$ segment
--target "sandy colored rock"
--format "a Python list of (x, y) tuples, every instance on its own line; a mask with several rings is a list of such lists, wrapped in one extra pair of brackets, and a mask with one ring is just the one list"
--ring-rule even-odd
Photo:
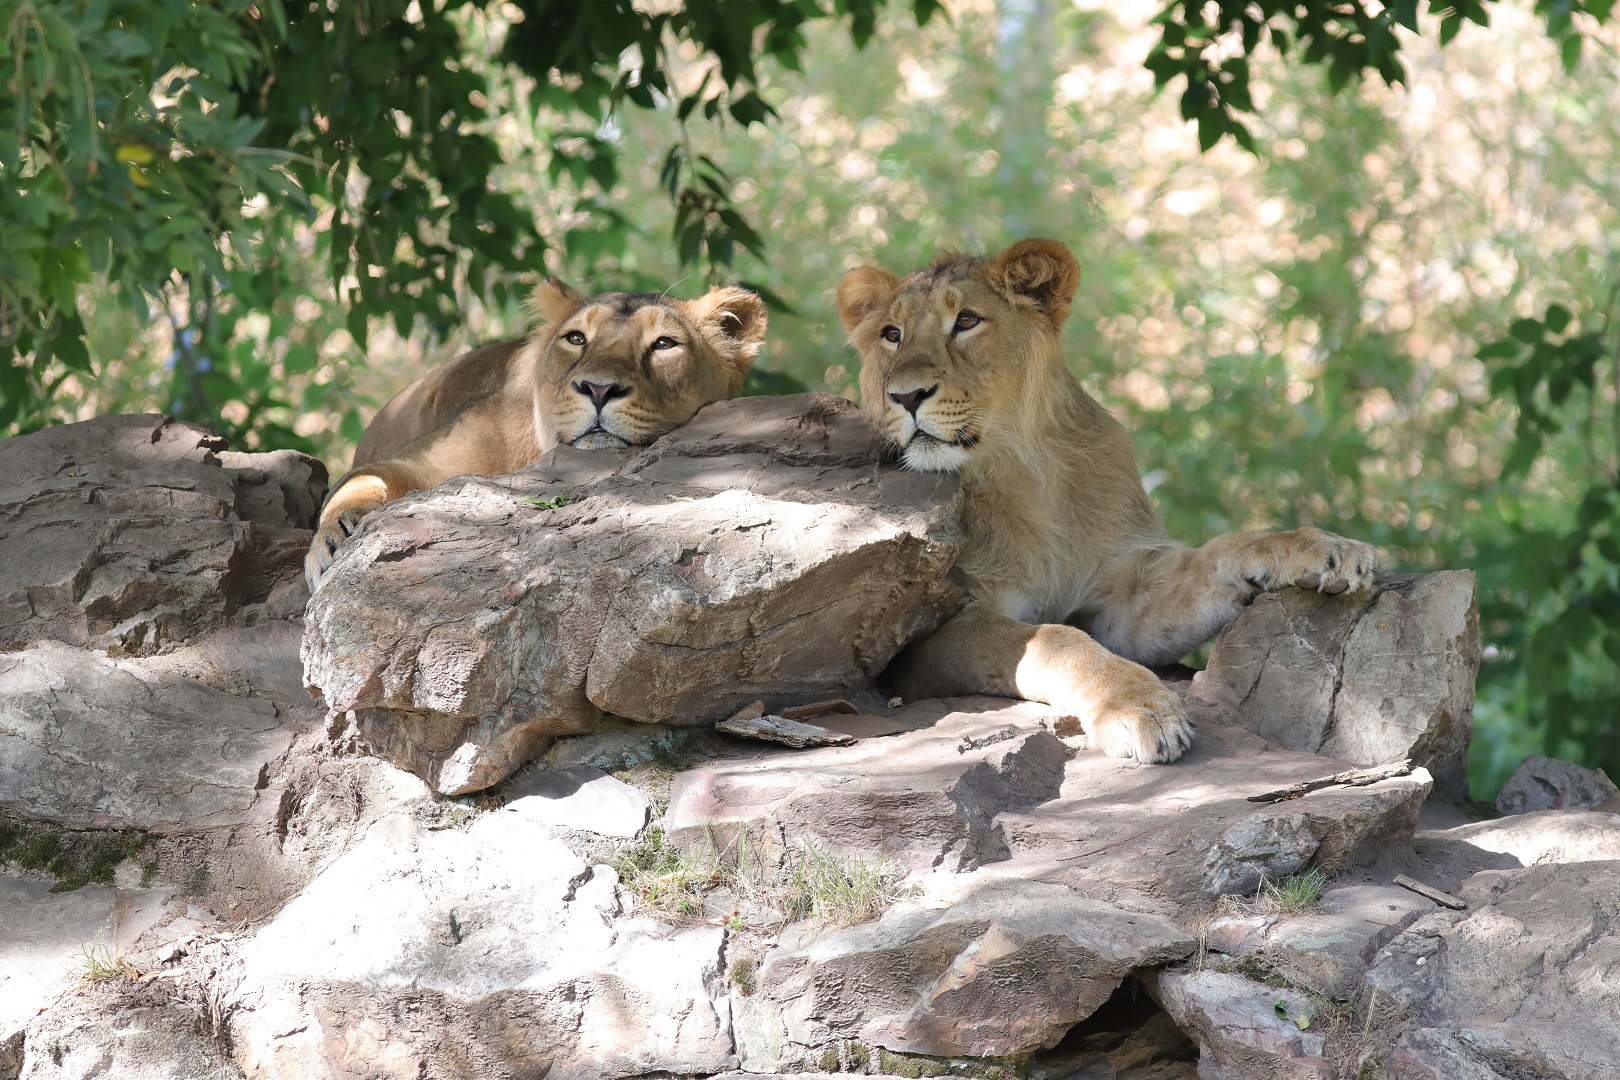
[(527, 770), (502, 790), (506, 809), (536, 823), (624, 839), (638, 836), (649, 822), (652, 808), (648, 797), (637, 789), (591, 766), (578, 766), (561, 771)]
[[(50, 638), (70, 644), (157, 652), (214, 627), (251, 620), (260, 608), (277, 617), (298, 613), (304, 594), (290, 581), (308, 543), (308, 512), (324, 495), (327, 474), (319, 461), (291, 452), (229, 455), (234, 467), (220, 460), (225, 441), (195, 426), (157, 415), (104, 417), (0, 441), (0, 564), (8, 568), (0, 594), (0, 643), (21, 644)], [(265, 609), (279, 583), (289, 584)]]
[(227, 1046), (210, 1027), (209, 1015), (195, 1003), (144, 1004), (142, 997), (161, 998), (162, 988), (152, 993), (130, 992), (126, 985), (93, 987), (34, 1021), (26, 1031), (25, 1056), (18, 1080), (242, 1080), (243, 1073), (231, 1057)]
[(1188, 972), (1173, 969), (1151, 974), (1147, 981), (1156, 998), (1181, 1029), (1196, 1039), (1200, 1047), (1199, 1077), (1208, 1080), (1335, 1080), (1334, 1063), (1322, 1056), (1326, 1047), (1323, 1037), (1300, 1026), (1316, 1014), (1316, 1006), (1305, 993), (1263, 984), (1236, 974), (1211, 971)]
[[(947, 576), (961, 543), (956, 480), (880, 465), (881, 441), (851, 403), (827, 394), (719, 402), (640, 453), (555, 449), (529, 470), (499, 479), (462, 479), (407, 497), (372, 515), (345, 547), (309, 608), (304, 655), (307, 679), (335, 712), (353, 712), (361, 744), (452, 794), (492, 786), (540, 752), (552, 736), (585, 731), (605, 712), (643, 722), (678, 725), (713, 724), (756, 698), (818, 697), (868, 685), (906, 641), (931, 630), (960, 605), (963, 593)], [(549, 510), (534, 503), (572, 500)]]
[(1446, 571), (1424, 575), (1387, 575), (1369, 592), (1330, 596), (1296, 588), (1262, 595), (1214, 640), (1206, 668), (1193, 679), (1193, 695), (1222, 707), (1230, 717), (1277, 745), (1370, 766), (1408, 758), (1429, 770), (1441, 795), (1458, 801), (1467, 797), (1465, 770), (1480, 653), (1475, 580), (1472, 571)]
[(1602, 770), (1588, 770), (1572, 762), (1533, 755), (1523, 762), (1504, 786), (1496, 800), (1497, 810), (1509, 815), (1548, 810), (1589, 810), (1600, 807), (1620, 813), (1620, 791)]

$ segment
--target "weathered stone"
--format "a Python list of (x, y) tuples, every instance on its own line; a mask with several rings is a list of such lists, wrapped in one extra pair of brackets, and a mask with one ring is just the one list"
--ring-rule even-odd
[(0, 645), (53, 639), (75, 645), (158, 651), (214, 627), (266, 617), (296, 616), (304, 595), (293, 580), (308, 543), (308, 509), (324, 495), (326, 475), (319, 461), (291, 452), (229, 455), (232, 466), (220, 460), (225, 441), (194, 426), (155, 415), (104, 417), (0, 441), (0, 564), (8, 569), (0, 593)]
[(539, 824), (621, 838), (634, 838), (648, 825), (652, 805), (644, 793), (592, 766), (578, 766), (566, 770), (556, 771), (531, 770), (519, 775), (503, 792), (507, 809)]
[(0, 871), (0, 1041), (20, 1029), (39, 1010), (76, 982), (90, 952), (106, 963), (124, 955), (143, 932), (159, 921), (171, 890), (90, 886), (69, 892), (51, 892), (52, 882)]
[(882, 466), (880, 440), (852, 404), (827, 394), (718, 402), (640, 453), (555, 449), (529, 470), (499, 479), (461, 479), (407, 497), (368, 517), (310, 603), (304, 654), (307, 680), (336, 712), (353, 711), (361, 740), (371, 751), (418, 773), (445, 794), (477, 790), (499, 781), (541, 751), (551, 736), (585, 731), (604, 712), (640, 721), (679, 725), (713, 723), (751, 700), (842, 691), (867, 685), (905, 643), (948, 617), (962, 601), (961, 588), (946, 578), (962, 541), (955, 478)]
[(1502, 813), (1512, 815), (1545, 810), (1588, 810), (1606, 807), (1620, 813), (1620, 791), (1602, 770), (1588, 770), (1572, 762), (1532, 755), (1525, 760), (1514, 773), (1496, 799), (1496, 806)]
[(90, 988), (82, 997), (44, 1015), (28, 1027), (20, 1080), (242, 1080), (243, 1074), (217, 1034), (209, 1029), (210, 1017), (193, 1003), (147, 1004), (122, 1000), (125, 991), (121, 987)]
[(1172, 969), (1148, 974), (1145, 981), (1156, 998), (1181, 1029), (1193, 1037), (1200, 1046), (1199, 1077), (1208, 1080), (1335, 1080), (1334, 1063), (1324, 1057), (1325, 1039), (1307, 1028), (1317, 1008), (1307, 995), (1293, 990), (1265, 985), (1239, 975), (1212, 971), (1187, 972)]
[(287, 753), (296, 734), (283, 725), (273, 704), (261, 698), (236, 696), (189, 679), (150, 676), (138, 660), (120, 661), (48, 640), (17, 652), (0, 654), (0, 811), (79, 828), (204, 828), (244, 823), (256, 813), (268, 770)]
[(1363, 885), (1332, 889), (1324, 893), (1318, 909), (1277, 923), (1268, 933), (1260, 950), (1276, 969), (1297, 984), (1329, 998), (1348, 999), (1358, 991), (1362, 976), (1374, 961), (1380, 948), (1423, 914), (1433, 911), (1433, 903), (1397, 887)]
[(1389, 1075), (1407, 1080), (1453, 1080), (1459, 1078), (1565, 1077), (1569, 1080), (1600, 1080), (1620, 1071), (1620, 862), (1608, 861), (1484, 871), (1473, 876), (1457, 890), (1470, 906), (1466, 912), (1441, 911), (1421, 918), (1382, 949), (1365, 982), (1403, 1007), (1412, 1020), (1396, 1042), (1388, 1064)]
[[(998, 1056), (1054, 1046), (1072, 1025), (1098, 1008), (1132, 969), (1159, 965), (1189, 955), (1195, 943), (1169, 920), (1082, 899), (1061, 886), (1031, 881), (989, 881), (968, 886), (934, 906), (901, 904), (875, 923), (827, 934), (796, 950), (773, 953), (759, 972), (757, 998), (774, 1003), (781, 1028), (779, 1052), (788, 1064), (812, 1057), (818, 1048), (849, 1039), (895, 1051), (936, 1055)], [(756, 1067), (743, 1047), (745, 1065)]]
[(1452, 800), (1466, 798), (1465, 768), (1480, 651), (1473, 571), (1448, 571), (1425, 575), (1388, 575), (1370, 592), (1330, 596), (1296, 588), (1263, 595), (1216, 637), (1207, 667), (1194, 678), (1192, 694), (1223, 708), (1233, 719), (1278, 745), (1368, 766), (1408, 758), (1430, 770), (1439, 792)]
[(1551, 810), (1531, 812), (1506, 818), (1479, 822), (1425, 833), (1426, 840), (1465, 843), (1483, 851), (1505, 854), (1524, 866), (1555, 863), (1620, 861), (1620, 814)]
[(485, 813), (462, 829), (429, 829), (404, 814), (382, 820), (264, 928), (241, 954), (241, 977), (232, 996), (231, 1032), (238, 1059), (253, 1080), (439, 1076), (470, 1079), (490, 1074), (476, 1063), (497, 1061), (506, 1074), (588, 1079), (633, 1076), (664, 1070), (682, 1074), (709, 1074), (735, 1066), (722, 973), (723, 929), (710, 926), (679, 932), (640, 920), (619, 921), (616, 876), (607, 866), (589, 867), (544, 827), (509, 809)]

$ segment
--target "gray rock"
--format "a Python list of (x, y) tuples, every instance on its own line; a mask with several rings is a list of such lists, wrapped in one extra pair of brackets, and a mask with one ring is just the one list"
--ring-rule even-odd
[(1389, 1075), (1403, 1078), (1516, 1077), (1530, 1076), (1593, 1080), (1615, 1076), (1620, 1067), (1620, 862), (1608, 861), (1482, 871), (1455, 890), (1470, 904), (1468, 911), (1425, 915), (1383, 948), (1364, 982), (1399, 1004), (1410, 1018), (1389, 1059)]
[(1335, 1080), (1334, 1063), (1324, 1056), (1325, 1038), (1307, 1029), (1317, 1010), (1309, 996), (1291, 989), (1263, 984), (1236, 974), (1207, 971), (1189, 972), (1172, 969), (1148, 974), (1146, 981), (1151, 992), (1179, 1027), (1197, 1041), (1200, 1047), (1199, 1076), (1204, 1080)]
[(1433, 910), (1433, 903), (1406, 890), (1390, 886), (1357, 885), (1331, 889), (1324, 894), (1317, 910), (1278, 922), (1266, 936), (1260, 950), (1279, 972), (1295, 983), (1321, 995), (1345, 1001), (1358, 992), (1363, 975), (1372, 964), (1381, 948), (1420, 916)]
[(51, 892), (52, 882), (0, 871), (0, 993), (0, 1041), (4, 1041), (65, 990), (76, 984), (89, 952), (108, 963), (126, 954), (137, 939), (161, 918), (172, 890), (90, 886), (69, 892)]
[(239, 1062), (253, 1080), (484, 1075), (473, 1063), (494, 1061), (510, 1073), (565, 1078), (621, 1078), (659, 1071), (703, 1075), (735, 1067), (721, 953), (725, 932), (710, 925), (681, 932), (640, 920), (618, 920), (617, 878), (607, 867), (590, 868), (540, 824), (510, 809), (485, 813), (462, 829), (433, 829), (402, 813), (380, 821), (267, 925), (241, 953), (240, 977), (230, 1001), (231, 1033)]
[(21, 651), (0, 654), (0, 811), (74, 827), (155, 829), (204, 828), (240, 824), (252, 819), (261, 802), (267, 774), (289, 751), (296, 733), (283, 724), (274, 705), (262, 698), (237, 696), (189, 679), (150, 675), (137, 660), (120, 661), (48, 640)]
[[(529, 470), (502, 479), (457, 479), (432, 491), (413, 494), (368, 517), (310, 603), (304, 652), (307, 679), (335, 712), (353, 712), (359, 738), (370, 751), (416, 772), (445, 794), (492, 786), (543, 750), (552, 736), (587, 731), (603, 712), (644, 722), (680, 725), (712, 724), (754, 699), (817, 695), (868, 685), (906, 641), (935, 627), (962, 603), (963, 591), (947, 577), (961, 544), (956, 479), (880, 466), (881, 441), (850, 402), (826, 394), (722, 401), (639, 453), (556, 449)], [(548, 510), (532, 502), (572, 499)]]
[(1500, 819), (1471, 823), (1444, 830), (1433, 830), (1423, 833), (1425, 839), (1453, 843), (1464, 843), (1480, 850), (1508, 856), (1522, 866), (1558, 863), (1620, 861), (1620, 815), (1576, 810), (1551, 810), (1531, 812)]
[(1371, 592), (1330, 596), (1296, 588), (1262, 595), (1214, 640), (1206, 669), (1193, 679), (1192, 694), (1221, 707), (1238, 722), (1278, 745), (1369, 766), (1409, 757), (1432, 773), (1438, 793), (1455, 800), (1467, 798), (1465, 769), (1480, 651), (1473, 571), (1448, 571), (1425, 575), (1388, 575)]
[(310, 535), (300, 525), (325, 493), (325, 471), (320, 461), (290, 452), (229, 455), (235, 466), (222, 463), (223, 440), (194, 426), (156, 415), (108, 416), (0, 441), (0, 563), (8, 569), (0, 594), (0, 645), (44, 640), (155, 653), (214, 627), (298, 614), (305, 597), (294, 580)]
[(1531, 755), (1519, 766), (1496, 799), (1496, 808), (1505, 814), (1513, 815), (1546, 810), (1589, 810), (1604, 807), (1620, 813), (1620, 791), (1602, 770), (1588, 770), (1572, 762)]
[(562, 771), (530, 771), (520, 775), (504, 791), (507, 809), (537, 823), (577, 831), (591, 832), (608, 837), (634, 838), (647, 826), (651, 813), (651, 803), (647, 796), (635, 788), (591, 766), (578, 766)]
[[(834, 932), (791, 951), (773, 953), (760, 970), (755, 998), (775, 1003), (781, 1035), (776, 1044), (784, 1065), (817, 1058), (819, 1049), (848, 1039), (901, 1052), (953, 1056), (1001, 1056), (1055, 1045), (1072, 1025), (1099, 1007), (1132, 969), (1159, 965), (1190, 955), (1194, 942), (1168, 919), (1082, 899), (1061, 886), (1031, 881), (988, 881), (968, 886), (932, 906), (901, 904), (875, 923)], [(748, 1068), (777, 1066), (739, 1047)]]

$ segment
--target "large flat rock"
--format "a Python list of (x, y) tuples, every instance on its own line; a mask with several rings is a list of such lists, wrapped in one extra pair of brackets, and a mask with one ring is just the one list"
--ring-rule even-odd
[(710, 724), (756, 698), (819, 694), (867, 686), (907, 641), (931, 630), (962, 603), (962, 591), (947, 577), (962, 541), (956, 480), (882, 465), (880, 440), (851, 403), (827, 394), (720, 402), (639, 453), (556, 449), (526, 471), (496, 480), (464, 478), (407, 497), (370, 516), (344, 549), (309, 607), (304, 655), (307, 680), (337, 713), (353, 711), (363, 745), (451, 794), (483, 789), (511, 774), (556, 735), (585, 731), (603, 712), (651, 724)]

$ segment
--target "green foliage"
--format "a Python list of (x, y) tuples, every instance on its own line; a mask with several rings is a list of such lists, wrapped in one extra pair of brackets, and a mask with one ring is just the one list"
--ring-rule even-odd
[[(1256, 151), (1254, 135), (1235, 113), (1257, 113), (1250, 89), (1250, 61), (1263, 42), (1292, 59), (1324, 68), (1334, 92), (1373, 71), (1391, 86), (1406, 80), (1399, 31), (1420, 32), (1420, 0), (1394, 0), (1388, 4), (1363, 0), (1219, 0), (1213, 4), (1195, 0), (1171, 0), (1154, 21), (1160, 26), (1160, 39), (1145, 62), (1161, 88), (1180, 78), (1186, 82), (1180, 101), (1181, 116), (1197, 123), (1201, 148), (1208, 150), (1228, 134), (1245, 150)], [(1579, 18), (1602, 22), (1610, 16), (1614, 0), (1535, 0), (1534, 9), (1559, 47), (1565, 72), (1573, 72), (1580, 61), (1583, 39)], [(1437, 19), (1440, 44), (1451, 43), (1466, 22), (1489, 26), (1488, 0), (1428, 0), (1426, 15)]]

